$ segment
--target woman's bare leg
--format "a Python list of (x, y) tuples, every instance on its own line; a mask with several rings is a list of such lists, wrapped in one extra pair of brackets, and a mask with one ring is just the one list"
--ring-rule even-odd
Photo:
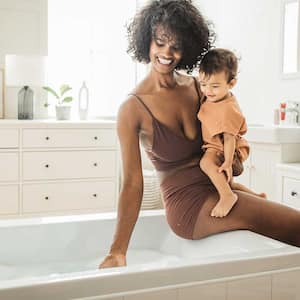
[(300, 211), (291, 208), (281, 204), (270, 201), (261, 201), (261, 198), (245, 192), (239, 191), (235, 191), (238, 195), (239, 199), (228, 215), (223, 218), (214, 218), (210, 216), (211, 209), (215, 206), (218, 200), (218, 194), (216, 193), (212, 194), (204, 203), (199, 213), (195, 226), (193, 236), (194, 239), (199, 239), (214, 234), (234, 230), (244, 229), (249, 230), (295, 246), (300, 247)]
[(249, 193), (259, 197), (265, 198), (266, 199), (267, 197), (265, 193), (256, 193), (245, 186), (239, 183), (237, 183), (232, 180), (230, 183), (230, 186), (232, 190), (237, 190)]
[(220, 197), (218, 202), (212, 210), (211, 212), (211, 216), (218, 217), (223, 217), (227, 215), (232, 208), (236, 202), (238, 198), (236, 194), (234, 194), (228, 182), (224, 173), (219, 173), (218, 168), (219, 170), (220, 162), (217, 153), (214, 149), (207, 149), (200, 161), (200, 167), (208, 176), (216, 188), (218, 192)]

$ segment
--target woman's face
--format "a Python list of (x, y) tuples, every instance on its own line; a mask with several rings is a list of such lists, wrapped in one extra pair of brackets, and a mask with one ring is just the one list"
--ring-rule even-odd
[(158, 72), (163, 74), (167, 74), (173, 71), (181, 59), (182, 57), (182, 51), (180, 43), (172, 36), (167, 33), (162, 27), (157, 27), (155, 34), (151, 41), (149, 55), (152, 66)]

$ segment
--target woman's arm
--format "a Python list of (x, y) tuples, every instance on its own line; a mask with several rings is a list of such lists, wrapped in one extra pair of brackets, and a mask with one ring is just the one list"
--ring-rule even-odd
[(123, 171), (121, 192), (119, 197), (118, 208), (117, 223), (113, 240), (109, 253), (100, 265), (99, 268), (113, 267), (126, 265), (126, 254), (130, 239), (139, 214), (143, 192), (143, 181), (139, 140), (139, 127), (140, 122), (133, 108), (132, 101), (129, 99), (120, 107), (117, 120), (117, 130), (120, 143)]
[(232, 178), (232, 168), (233, 158), (235, 150), (236, 144), (235, 136), (231, 134), (227, 133), (223, 133), (224, 143), (224, 163), (220, 166), (219, 171), (220, 173), (224, 171), (227, 177), (227, 180), (229, 183)]

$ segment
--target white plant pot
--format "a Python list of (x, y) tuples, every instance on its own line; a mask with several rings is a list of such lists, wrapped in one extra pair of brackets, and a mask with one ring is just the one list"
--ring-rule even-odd
[(71, 107), (72, 106), (60, 105), (56, 105), (56, 119), (59, 120), (68, 120), (70, 119)]

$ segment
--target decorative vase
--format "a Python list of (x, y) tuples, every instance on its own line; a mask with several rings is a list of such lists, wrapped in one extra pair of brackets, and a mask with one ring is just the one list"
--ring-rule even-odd
[(78, 108), (79, 112), (79, 116), (80, 120), (86, 120), (88, 117), (89, 99), (89, 92), (85, 81), (83, 81), (83, 83), (79, 91), (79, 106)]
[(68, 120), (70, 119), (71, 107), (72, 106), (62, 105), (56, 105), (56, 119), (59, 120)]
[(33, 91), (29, 86), (25, 86), (19, 91), (18, 96), (18, 119), (21, 120), (32, 120), (33, 118)]

